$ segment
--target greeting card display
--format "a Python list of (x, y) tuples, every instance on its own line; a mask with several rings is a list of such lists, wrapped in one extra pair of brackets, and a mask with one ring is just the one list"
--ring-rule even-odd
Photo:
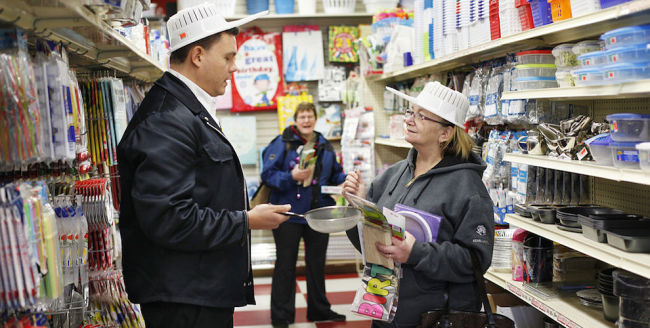
[(359, 38), (359, 31), (358, 27), (350, 26), (329, 26), (329, 61), (332, 62), (353, 63), (358, 61), (358, 57), (356, 40)]
[(277, 96), (283, 95), (282, 52), (281, 33), (264, 33), (257, 27), (253, 27), (241, 33), (236, 37), (238, 49), (236, 60), (236, 65), (239, 70), (232, 75), (233, 112), (240, 112), (277, 109)]

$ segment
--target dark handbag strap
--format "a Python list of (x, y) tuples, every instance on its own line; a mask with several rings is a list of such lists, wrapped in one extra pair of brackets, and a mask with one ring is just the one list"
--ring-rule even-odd
[(469, 252), (471, 257), (473, 270), (476, 283), (476, 289), (477, 297), (482, 300), (483, 305), (488, 321), (487, 325), (491, 328), (496, 328), (496, 323), (495, 318), (490, 305), (487, 295), (485, 283), (484, 278), (481, 272), (480, 264), (475, 250), (469, 248)]

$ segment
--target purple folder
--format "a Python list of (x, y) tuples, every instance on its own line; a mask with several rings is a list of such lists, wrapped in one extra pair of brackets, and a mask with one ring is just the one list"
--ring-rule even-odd
[(414, 236), (419, 242), (429, 242), (436, 241), (437, 239), (439, 229), (442, 218), (441, 216), (432, 214), (412, 207), (401, 204), (396, 204), (394, 207), (394, 211), (406, 217), (406, 230)]

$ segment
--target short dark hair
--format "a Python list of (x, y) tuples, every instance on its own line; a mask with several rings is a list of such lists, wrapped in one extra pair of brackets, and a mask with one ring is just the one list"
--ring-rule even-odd
[(170, 63), (179, 64), (185, 62), (189, 53), (192, 48), (196, 46), (200, 46), (207, 50), (209, 50), (212, 45), (218, 41), (223, 33), (229, 34), (236, 37), (239, 33), (239, 27), (234, 27), (234, 28), (211, 35), (196, 41), (180, 48), (174, 51), (170, 55)]
[(297, 106), (293, 116), (295, 122), (297, 119), (297, 117), (299, 113), (305, 111), (309, 111), (313, 112), (314, 115), (317, 119), (317, 114), (315, 106), (313, 103), (306, 102), (302, 102)]

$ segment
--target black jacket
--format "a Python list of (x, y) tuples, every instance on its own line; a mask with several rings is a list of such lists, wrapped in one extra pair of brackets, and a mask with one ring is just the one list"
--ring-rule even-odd
[(121, 189), (120, 231), (123, 243), (123, 272), (129, 299), (135, 303), (162, 301), (214, 307), (236, 307), (254, 303), (254, 298), (250, 257), (250, 234), (247, 215), (248, 203), (243, 173), (234, 149), (206, 110), (185, 84), (169, 73), (165, 73), (151, 88), (128, 126), (118, 147), (118, 155)]

